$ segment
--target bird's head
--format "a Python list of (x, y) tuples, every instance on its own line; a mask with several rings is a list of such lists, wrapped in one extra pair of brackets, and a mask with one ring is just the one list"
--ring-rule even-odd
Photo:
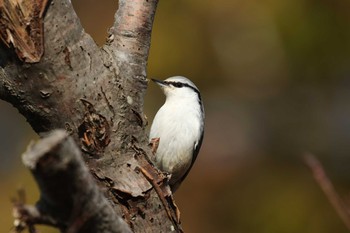
[(200, 99), (200, 93), (198, 89), (193, 82), (186, 78), (187, 77), (179, 76), (175, 76), (167, 79), (163, 81), (154, 79), (152, 79), (152, 81), (159, 85), (168, 99), (170, 97), (183, 98), (193, 98), (198, 97), (196, 98)]

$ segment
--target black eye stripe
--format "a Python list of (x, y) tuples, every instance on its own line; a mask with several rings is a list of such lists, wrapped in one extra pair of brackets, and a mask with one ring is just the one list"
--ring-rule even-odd
[(168, 85), (173, 85), (175, 87), (179, 88), (186, 87), (190, 88), (197, 93), (199, 101), (199, 103), (202, 107), (201, 96), (199, 90), (193, 87), (186, 83), (175, 82), (171, 81), (165, 81), (164, 83)]
[(185, 86), (189, 86), (183, 83), (177, 82), (166, 81), (168, 82), (163, 82), (169, 85), (171, 85), (175, 87), (181, 88)]
[(194, 91), (198, 93), (199, 91), (195, 88), (186, 83), (176, 82), (171, 81), (167, 81), (163, 83), (166, 83), (164, 84), (173, 85), (173, 86), (178, 88), (187, 87), (193, 89)]

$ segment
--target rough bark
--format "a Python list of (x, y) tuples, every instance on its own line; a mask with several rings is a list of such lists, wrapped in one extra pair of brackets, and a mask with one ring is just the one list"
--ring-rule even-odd
[(43, 223), (54, 226), (65, 232), (93, 233), (98, 232), (131, 232), (130, 228), (119, 216), (115, 215), (113, 210), (99, 189), (93, 178), (84, 164), (79, 150), (72, 139), (64, 130), (57, 130), (35, 144), (29, 147), (23, 156), (23, 162), (28, 169), (30, 169), (38, 183), (41, 195), (39, 200), (36, 206), (17, 205), (15, 209), (17, 213), (16, 215), (27, 219), (28, 223), (32, 222)]
[[(147, 122), (143, 112), (143, 99), (147, 87), (146, 68), (153, 21), (158, 0), (120, 0), (114, 23), (107, 41), (101, 49), (84, 30), (69, 0), (52, 0), (47, 3), (42, 18), (32, 19), (28, 25), (37, 25), (36, 20), (43, 20), (43, 54), (37, 63), (19, 56), (15, 43), (0, 43), (0, 98), (13, 104), (26, 118), (36, 132), (40, 134), (59, 128), (64, 128), (73, 138), (81, 150), (83, 158), (90, 172), (106, 195), (115, 214), (122, 216), (134, 232), (167, 232), (173, 230), (181, 231), (177, 210), (165, 186), (166, 177), (153, 167), (147, 158), (151, 154), (145, 130)], [(6, 2), (16, 0), (1, 0), (0, 10)], [(162, 189), (153, 189), (155, 184), (159, 185)], [(3, 21), (0, 26), (1, 31), (4, 27)], [(33, 28), (26, 29), (32, 34)]]

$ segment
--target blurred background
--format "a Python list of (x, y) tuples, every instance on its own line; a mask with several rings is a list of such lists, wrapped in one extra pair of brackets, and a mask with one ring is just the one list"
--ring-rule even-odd
[[(148, 76), (163, 79), (175, 75), (183, 75), (192, 79), (201, 90), (206, 112), (206, 132), (204, 142), (196, 163), (187, 179), (176, 194), (176, 200), (181, 212), (183, 227), (186, 232), (279, 233), (311, 233), (348, 232), (311, 175), (303, 160), (303, 153), (308, 152), (314, 153), (323, 163), (338, 192), (348, 200), (350, 189), (350, 0), (244, 0), (219, 0), (213, 1), (193, 0), (159, 1), (154, 25), (148, 70)], [(29, 204), (39, 199), (36, 185), (28, 172), (22, 165), (20, 156), (31, 139), (37, 138), (24, 118), (9, 104), (0, 100), (0, 232), (10, 232), (12, 222), (10, 198), (15, 196), (17, 188), (21, 186), (26, 189)], [(74, 6), (86, 30), (100, 46), (104, 43), (108, 27), (112, 25), (117, 0), (72, 0)], [(164, 98), (159, 88), (151, 83), (146, 96), (145, 111), (150, 124), (158, 108), (162, 105)], [(49, 228), (41, 228), (41, 232), (59, 232)]]

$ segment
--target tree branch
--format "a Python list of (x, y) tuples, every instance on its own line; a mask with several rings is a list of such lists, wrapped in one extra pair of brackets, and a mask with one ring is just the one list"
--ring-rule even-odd
[(349, 210), (345, 203), (335, 190), (333, 185), (331, 181), (328, 177), (323, 168), (321, 163), (320, 162), (314, 155), (310, 154), (306, 154), (305, 157), (305, 161), (313, 173), (313, 175), (318, 184), (328, 199), (338, 215), (343, 222), (349, 231), (350, 229), (350, 215)]
[[(44, 53), (39, 62), (30, 64), (21, 62), (18, 58), (12, 47), (0, 46), (0, 60), (3, 61), (0, 68), (0, 86), (4, 86), (4, 91), (0, 96), (3, 99), (13, 104), (26, 118), (36, 132), (46, 132), (52, 130), (54, 125), (58, 128), (69, 128), (74, 131), (73, 122), (78, 120), (80, 114), (72, 114), (68, 109), (73, 108), (80, 109), (77, 105), (79, 99), (83, 98), (85, 92), (95, 86), (92, 82), (100, 76), (106, 76), (106, 70), (103, 65), (102, 53), (91, 37), (85, 33), (75, 12), (69, 0), (56, 0), (49, 3), (44, 20)], [(59, 115), (63, 117), (55, 117)]]
[[(104, 49), (114, 61), (116, 69), (115, 72), (123, 88), (117, 92), (120, 99), (125, 99), (129, 106), (126, 108), (121, 108), (122, 114), (129, 114), (130, 118), (124, 118), (124, 121), (121, 121), (119, 126), (123, 129), (125, 127), (136, 133), (148, 123), (143, 115), (143, 103), (148, 83), (146, 70), (149, 51), (151, 43), (151, 37), (152, 27), (157, 6), (159, 0), (151, 0), (147, 1), (141, 0), (120, 0), (118, 9), (115, 15), (114, 25), (109, 32), (110, 34)], [(147, 138), (144, 133), (138, 140), (147, 145)], [(128, 113), (131, 109), (133, 114)]]
[(158, 0), (141, 1), (139, 0), (134, 1), (122, 0), (119, 3), (119, 8), (115, 16), (114, 25), (111, 32), (114, 36), (114, 41), (113, 45), (117, 48), (115, 51), (115, 56), (118, 61), (122, 63), (132, 61), (136, 65), (145, 69), (149, 52), (151, 35), (152, 27)]
[[(177, 216), (178, 212), (168, 193), (160, 194), (166, 197), (170, 207), (167, 212), (152, 185), (137, 168), (142, 168), (152, 175), (155, 185), (166, 186), (165, 178), (161, 172), (154, 168), (146, 155), (151, 155), (146, 130), (147, 121), (143, 112), (143, 99), (147, 88), (146, 69), (153, 21), (158, 0), (120, 0), (113, 27), (110, 31), (110, 35), (103, 48), (99, 48), (89, 35), (85, 33), (73, 8), (70, 0), (55, 0), (48, 3), (43, 19), (44, 53), (38, 63), (26, 63), (19, 60), (12, 47), (0, 46), (0, 98), (12, 103), (26, 118), (36, 132), (41, 134), (61, 127), (68, 131), (82, 152), (83, 159), (91, 173), (108, 197), (110, 205), (118, 215), (123, 217), (134, 232), (167, 232), (173, 229), (181, 229)], [(32, 4), (32, 0), (19, 1)]]
[(26, 205), (17, 207), (18, 219), (26, 219), (27, 223), (33, 224), (40, 223), (50, 224), (56, 226), (63, 232), (88, 232), (92, 233), (99, 232), (132, 232), (128, 226), (113, 210), (94, 181), (84, 164), (79, 150), (65, 131), (61, 130), (53, 131), (53, 132), (33, 145), (32, 144), (23, 155), (23, 162), (27, 168), (29, 168), (37, 181), (41, 192), (41, 198), (35, 207)]

